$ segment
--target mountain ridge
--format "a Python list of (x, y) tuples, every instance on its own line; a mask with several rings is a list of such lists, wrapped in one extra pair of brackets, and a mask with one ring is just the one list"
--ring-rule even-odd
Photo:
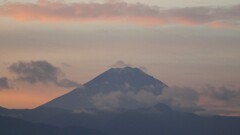
[(84, 127), (74, 126), (62, 128), (57, 127), (50, 125), (40, 123), (36, 123), (30, 122), (12, 117), (0, 116), (0, 133), (4, 135), (82, 135), (86, 134), (93, 135), (110, 135), (94, 129), (86, 128)]

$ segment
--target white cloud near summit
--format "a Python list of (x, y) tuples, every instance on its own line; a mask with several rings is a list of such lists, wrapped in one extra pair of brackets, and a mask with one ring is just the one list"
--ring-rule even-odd
[[(132, 105), (136, 107), (148, 107), (153, 106), (159, 103), (164, 103), (170, 106), (174, 109), (179, 111), (192, 112), (200, 114), (210, 114), (208, 115), (215, 114), (228, 115), (236, 113), (236, 112), (240, 111), (235, 109), (239, 106), (240, 95), (239, 91), (224, 87), (217, 88), (212, 86), (207, 89), (203, 88), (200, 90), (196, 90), (192, 88), (188, 87), (182, 87), (174, 86), (172, 87), (164, 88), (162, 94), (158, 95), (148, 91), (142, 90), (136, 93), (129, 91), (130, 92), (116, 91), (108, 93), (100, 93), (96, 95), (91, 98), (92, 102), (95, 106), (97, 108), (101, 110), (114, 110), (118, 108), (126, 108)], [(203, 99), (208, 99), (208, 101), (204, 103)], [(231, 95), (234, 94), (234, 96), (230, 96), (228, 99), (228, 95)], [(226, 94), (222, 95), (224, 92), (228, 92)], [(217, 103), (219, 106), (215, 107)], [(223, 108), (229, 108), (227, 110)], [(222, 97), (225, 95), (226, 97)]]

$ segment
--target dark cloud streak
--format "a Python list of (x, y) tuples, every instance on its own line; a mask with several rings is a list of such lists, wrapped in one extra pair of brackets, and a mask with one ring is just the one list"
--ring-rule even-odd
[(17, 80), (23, 81), (27, 82), (31, 84), (42, 83), (47, 85), (51, 83), (51, 84), (55, 84), (56, 86), (68, 88), (69, 87), (76, 87), (80, 85), (79, 83), (75, 82), (65, 78), (63, 80), (62, 78), (64, 77), (64, 73), (61, 70), (61, 69), (53, 65), (46, 61), (34, 61), (26, 62), (20, 61), (16, 63), (14, 63), (7, 68), (13, 73), (17, 75)]
[(0, 77), (0, 90), (9, 89), (10, 87), (8, 78), (4, 77)]
[(227, 87), (223, 86), (219, 88), (218, 89), (212, 86), (208, 85), (209, 86), (205, 87), (205, 93), (206, 95), (211, 97), (217, 100), (224, 101), (231, 101), (231, 100), (236, 98), (240, 98), (240, 90), (237, 90), (231, 89)]

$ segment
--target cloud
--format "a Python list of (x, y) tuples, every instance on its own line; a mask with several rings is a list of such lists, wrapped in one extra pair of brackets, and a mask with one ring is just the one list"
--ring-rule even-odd
[(205, 94), (208, 96), (212, 97), (217, 100), (225, 101), (229, 101), (235, 98), (240, 96), (240, 90), (236, 90), (228, 88), (224, 86), (221, 87), (217, 89), (217, 88), (210, 85), (209, 85), (205, 87)]
[(209, 99), (211, 99), (214, 104), (213, 105), (217, 104), (218, 105), (227, 105), (236, 106), (240, 106), (240, 89), (232, 88), (223, 86), (218, 88), (210, 85), (206, 85), (208, 86), (204, 87), (201, 94), (205, 97)]
[(79, 87), (80, 85), (80, 84), (74, 81), (73, 81), (65, 78), (57, 82), (57, 86), (66, 88), (73, 87)]
[(50, 82), (57, 82), (58, 76), (62, 75), (60, 69), (54, 66), (46, 61), (36, 61), (26, 62), (20, 61), (16, 63), (14, 63), (11, 65), (10, 65), (8, 69), (13, 73), (17, 74), (18, 75), (18, 79), (24, 81), (34, 84), (38, 82), (44, 83), (46, 84)]
[(111, 64), (111, 67), (116, 68), (121, 68), (130, 66), (132, 65), (128, 64), (121, 60), (118, 60), (120, 61), (116, 61), (112, 66)]
[(232, 89), (227, 87), (221, 87), (219, 88), (211, 86), (208, 86), (197, 90), (190, 87), (182, 87), (174, 86), (170, 87), (164, 88), (162, 94), (156, 94), (150, 91), (146, 90), (141, 90), (137, 92), (133, 92), (115, 91), (107, 93), (99, 93), (91, 97), (91, 101), (95, 107), (101, 110), (114, 110), (118, 108), (132, 108), (130, 109), (141, 107), (147, 107), (155, 105), (159, 103), (164, 103), (168, 105), (172, 108), (179, 111), (190, 112), (203, 115), (217, 115), (215, 114), (224, 115), (240, 115), (240, 90), (236, 89)]
[(224, 86), (220, 87), (216, 87), (209, 85), (199, 89), (195, 89), (188, 87), (169, 87), (164, 89), (162, 95), (159, 97), (161, 97), (161, 101), (171, 106), (176, 109), (185, 111), (194, 112), (200, 114), (205, 114), (209, 115), (209, 114), (230, 115), (239, 115), (240, 113), (240, 89), (232, 88)]
[[(121, 68), (128, 67), (132, 67), (133, 65), (127, 63), (124, 61), (121, 60), (117, 61), (109, 67), (114, 68)], [(144, 66), (138, 66), (140, 67), (136, 67), (138, 68), (145, 72), (147, 72), (147, 68)]]
[(0, 77), (0, 90), (9, 89), (10, 87), (8, 80), (8, 78), (4, 77)]
[(204, 109), (200, 106), (198, 104), (200, 97), (201, 96), (199, 92), (198, 92), (192, 88), (188, 87), (183, 87), (173, 86), (175, 87), (170, 87), (164, 88), (162, 95), (160, 95), (160, 99), (162, 103), (163, 102), (169, 105), (178, 110), (194, 112), (199, 111)]
[(198, 105), (199, 100), (201, 95), (196, 91), (193, 89), (189, 87), (182, 87), (174, 86), (172, 87), (168, 87), (164, 88), (161, 94), (155, 94), (146, 90), (141, 90), (140, 92), (133, 94), (132, 93), (132, 97), (142, 104), (144, 104), (148, 106), (150, 105), (154, 105), (158, 103), (164, 103), (172, 107), (173, 109), (181, 111), (189, 112), (193, 112), (202, 111), (203, 109), (202, 107)]
[(130, 109), (141, 107), (146, 107), (153, 106), (159, 103), (164, 103), (172, 107), (173, 109), (183, 111), (189, 112), (193, 112), (202, 111), (203, 109), (202, 107), (198, 105), (200, 95), (201, 94), (190, 88), (184, 87), (167, 87), (169, 88), (165, 88), (161, 94), (157, 94), (146, 89), (147, 90), (141, 90), (137, 92), (127, 91), (129, 92), (120, 91), (120, 90), (107, 93), (101, 93), (94, 95), (91, 99), (95, 107), (101, 110), (113, 110), (117, 108), (132, 108)]
[(13, 3), (8, 2), (0, 5), (0, 17), (8, 17), (13, 18), (17, 20), (28, 21), (42, 21), (46, 22), (53, 21), (67, 21), (90, 22), (112, 22), (129, 23), (133, 23), (143, 25), (163, 25), (170, 24), (195, 25), (208, 25), (214, 27), (239, 26), (240, 17), (239, 15), (240, 9), (240, 5), (231, 6), (227, 7), (217, 7), (205, 6), (197, 7), (175, 8), (162, 8), (158, 6), (153, 6), (147, 5), (140, 3), (131, 3), (115, 1), (110, 1), (103, 3), (98, 3), (94, 2), (86, 3), (80, 2), (70, 3), (58, 1), (39, 0), (37, 3), (23, 3), (19, 2)]
[(106, 110), (110, 111), (120, 107), (120, 100), (121, 102), (120, 98), (124, 95), (123, 94), (121, 91), (117, 91), (115, 92), (111, 92), (106, 94), (100, 93), (96, 95), (95, 95), (91, 98), (92, 102), (96, 108), (97, 108), (101, 110)]
[(66, 68), (72, 67), (72, 66), (66, 63), (62, 63), (60, 64), (64, 67), (68, 67)]
[(232, 88), (223, 86), (218, 88), (209, 85), (205, 87), (204, 87), (201, 94), (202, 96), (202, 98), (200, 102), (201, 104), (213, 112), (220, 114), (233, 114), (237, 112), (240, 114), (240, 107), (239, 109), (240, 103), (240, 89)]
[(7, 68), (11, 71), (11, 72), (16, 74), (18, 80), (27, 82), (31, 84), (41, 83), (46, 84), (55, 84), (56, 86), (68, 88), (69, 87), (76, 87), (80, 84), (65, 78), (63, 80), (64, 74), (61, 70), (61, 69), (53, 65), (46, 61), (34, 61), (26, 62), (20, 61), (16, 63), (14, 63)]

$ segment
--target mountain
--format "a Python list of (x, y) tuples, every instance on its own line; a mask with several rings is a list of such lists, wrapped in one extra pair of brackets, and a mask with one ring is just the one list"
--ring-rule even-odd
[(0, 134), (5, 135), (108, 135), (106, 134), (101, 132), (93, 129), (84, 128), (80, 127), (73, 127), (59, 128), (52, 126), (51, 126), (44, 124), (28, 122), (26, 121), (14, 118), (0, 116)]
[[(157, 95), (161, 94), (163, 88), (168, 86), (156, 78), (155, 78), (147, 74), (138, 68), (127, 67), (123, 68), (112, 68), (106, 71), (87, 83), (80, 87), (75, 89), (74, 90), (47, 103), (41, 106), (44, 107), (48, 107), (61, 108), (65, 109), (83, 111), (95, 109), (103, 109), (122, 108), (126, 108), (131, 109), (141, 107), (142, 104), (132, 98), (128, 98), (128, 96), (123, 96), (126, 94), (135, 94), (141, 91), (145, 91), (150, 92)], [(117, 105), (114, 105), (115, 101)], [(112, 102), (111, 100), (116, 100)]]

